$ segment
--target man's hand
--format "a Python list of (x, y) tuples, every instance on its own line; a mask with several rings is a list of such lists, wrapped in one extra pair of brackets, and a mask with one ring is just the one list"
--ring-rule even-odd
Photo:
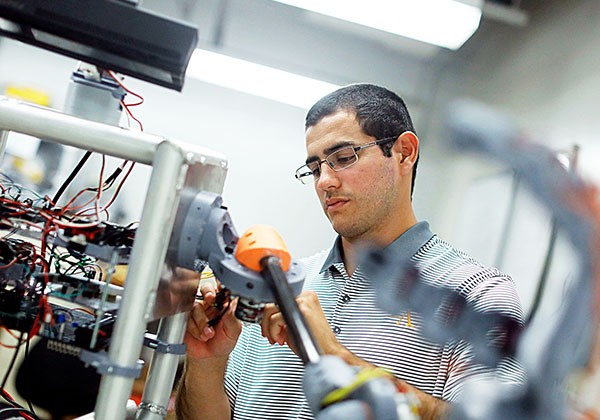
[(203, 359), (215, 357), (227, 357), (233, 349), (241, 332), (241, 322), (236, 318), (234, 314), (237, 301), (232, 301), (229, 306), (226, 312), (218, 323), (213, 326), (209, 326), (209, 320), (218, 315), (218, 311), (214, 306), (216, 295), (216, 290), (214, 285), (208, 282), (201, 285), (201, 293), (203, 297), (202, 301), (195, 304), (190, 314), (190, 318), (188, 324), (185, 339), (188, 349), (187, 354), (190, 359)]
[[(325, 354), (337, 355), (345, 349), (337, 340), (324, 314), (316, 293), (310, 290), (304, 290), (296, 299), (299, 308), (306, 320), (309, 328), (319, 346)], [(277, 343), (281, 345), (288, 344), (294, 353), (298, 354), (294, 344), (288, 334), (288, 330), (282, 315), (277, 306), (273, 304), (269, 304), (265, 308), (263, 315), (263, 319), (261, 323), (262, 335), (268, 339), (271, 344)]]
[(208, 322), (218, 316), (220, 312), (214, 305), (216, 298), (216, 288), (214, 284), (207, 282), (202, 284), (200, 289), (203, 300), (195, 304), (190, 314), (185, 339), (187, 346), (187, 356), (184, 374), (177, 390), (177, 419), (195, 419), (200, 418), (226, 420), (231, 419), (231, 411), (230, 404), (225, 392), (224, 383), (224, 378), (228, 357), (234, 348), (241, 331), (241, 322), (234, 316), (236, 301), (232, 301), (220, 320), (212, 327)]

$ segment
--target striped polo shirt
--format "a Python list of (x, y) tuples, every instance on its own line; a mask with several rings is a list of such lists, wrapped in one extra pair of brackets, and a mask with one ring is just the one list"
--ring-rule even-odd
[[(304, 288), (316, 291), (325, 315), (339, 342), (357, 356), (375, 365), (388, 369), (397, 377), (437, 398), (454, 401), (459, 397), (462, 386), (468, 381), (478, 378), (495, 376), (508, 383), (524, 382), (522, 371), (513, 359), (505, 359), (495, 371), (472, 363), (472, 350), (466, 342), (455, 341), (440, 345), (424, 338), (421, 334), (422, 317), (416, 312), (393, 314), (386, 313), (377, 307), (375, 293), (359, 266), (351, 277), (345, 270), (340, 251), (341, 240), (339, 236), (332, 249), (302, 260), (307, 272)], [(303, 393), (302, 386), (303, 365), (300, 360), (287, 346), (271, 345), (261, 334), (260, 325), (245, 325), (235, 348), (230, 357), (225, 380), (226, 391), (231, 403), (234, 419), (313, 419)], [(484, 311), (492, 310), (511, 317), (522, 323), (523, 314), (516, 290), (512, 279), (493, 268), (483, 266), (464, 253), (457, 250), (432, 233), (427, 222), (419, 222), (389, 245), (397, 255), (412, 255), (412, 261), (419, 269), (426, 282), (454, 289), (478, 309)]]

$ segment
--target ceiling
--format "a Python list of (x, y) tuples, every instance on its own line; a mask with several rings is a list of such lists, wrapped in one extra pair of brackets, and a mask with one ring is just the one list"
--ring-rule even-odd
[[(269, 0), (142, 0), (141, 7), (197, 26), (199, 35), (199, 47), (339, 85), (360, 82), (369, 82), (383, 85), (395, 91), (411, 104), (411, 108), (418, 119), (419, 109), (432, 102), (435, 86), (446, 66), (456, 56), (456, 52), (381, 31), (342, 21)], [(528, 16), (515, 4), (508, 5), (487, 1), (484, 5), (481, 27), (462, 49), (469, 45), (488, 22), (493, 25), (525, 25)]]
[[(143, 0), (140, 6), (161, 14), (189, 22), (198, 27), (201, 47), (223, 52), (239, 57), (339, 83), (350, 82), (355, 78), (353, 71), (331, 63), (341, 63), (355, 62), (357, 57), (362, 57), (368, 61), (373, 52), (408, 60), (428, 61), (448, 52), (448, 50), (421, 42), (310, 12), (268, 0), (173, 0), (166, 2), (162, 0)], [(483, 9), (483, 19), (493, 19), (511, 25), (526, 25), (527, 15), (519, 8), (520, 0), (487, 0)], [(383, 63), (370, 61), (367, 67), (372, 70), (374, 65), (383, 65)], [(361, 75), (360, 64), (356, 75)], [(351, 61), (343, 59), (349, 56), (353, 57)]]

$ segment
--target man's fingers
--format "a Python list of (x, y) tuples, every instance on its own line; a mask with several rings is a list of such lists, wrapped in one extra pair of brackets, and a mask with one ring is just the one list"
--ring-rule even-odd
[[(261, 333), (263, 337), (269, 338), (269, 334), (268, 330), (271, 316), (274, 314), (279, 312), (279, 308), (274, 304), (267, 304), (263, 309), (261, 325)], [(271, 344), (273, 344), (270, 339), (269, 340)]]
[(283, 318), (277, 307), (273, 304), (267, 304), (263, 310), (261, 325), (261, 332), (262, 336), (267, 338), (270, 344), (273, 344), (278, 341), (278, 334), (274, 334), (274, 331), (278, 331), (282, 328), (279, 324), (283, 322)]
[(229, 339), (236, 340), (241, 332), (242, 326), (241, 321), (235, 316), (235, 312), (237, 305), (238, 301), (237, 297), (230, 302), (226, 312), (223, 316), (220, 322), (223, 323), (223, 330), (225, 334)]
[(210, 303), (213, 303), (216, 296), (217, 291), (217, 287), (215, 282), (211, 281), (201, 281), (200, 286), (200, 292), (203, 297), (204, 300)]
[(190, 314), (190, 319), (188, 323), (187, 332), (195, 338), (202, 341), (206, 341), (214, 336), (215, 332), (213, 328), (207, 325), (209, 320), (205, 311), (203, 305), (197, 303), (194, 306)]
[(282, 345), (285, 343), (287, 334), (284, 334), (285, 330), (285, 323), (282, 314), (279, 312), (274, 314), (270, 317), (270, 321), (268, 325), (267, 337), (272, 341)]

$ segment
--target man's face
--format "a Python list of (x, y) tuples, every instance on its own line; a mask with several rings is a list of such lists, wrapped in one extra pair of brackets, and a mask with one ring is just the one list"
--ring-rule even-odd
[[(326, 163), (322, 163), (320, 177), (315, 180), (314, 186), (324, 211), (336, 232), (346, 239), (365, 239), (377, 242), (401, 209), (401, 196), (397, 190), (399, 176), (398, 159), (385, 157), (380, 147), (374, 146), (358, 152), (359, 158), (357, 163), (345, 169), (336, 172)], [(353, 112), (339, 111), (324, 118), (317, 124), (307, 129), (306, 133), (307, 161), (316, 159), (320, 160), (341, 147), (351, 145), (356, 146), (371, 142), (376, 139), (362, 132)]]

